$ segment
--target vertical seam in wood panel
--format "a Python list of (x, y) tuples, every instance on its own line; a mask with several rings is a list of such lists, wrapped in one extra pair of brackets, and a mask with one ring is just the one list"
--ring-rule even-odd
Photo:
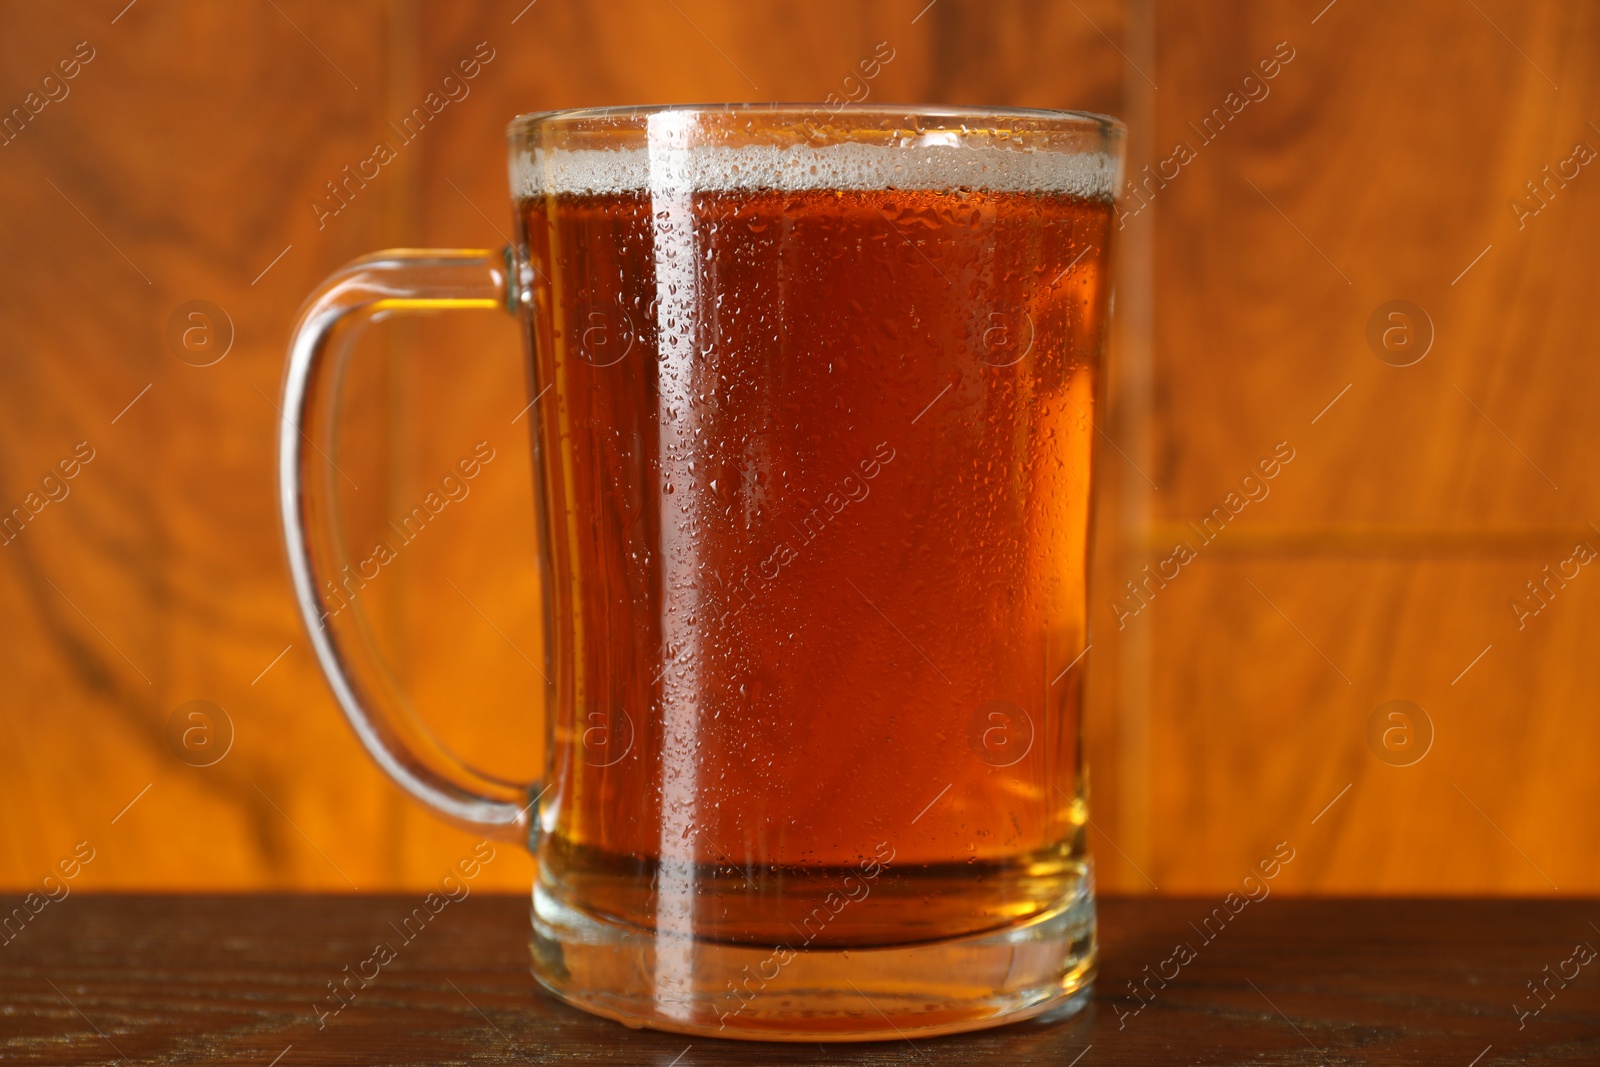
[[(1122, 231), (1117, 302), (1121, 390), (1114, 426), (1134, 465), (1149, 470), (1153, 317), (1153, 253), (1155, 217)], [(1149, 745), (1151, 638), (1149, 626), (1136, 626), (1118, 643), (1117, 688), (1115, 697), (1118, 798), (1115, 832), (1121, 848), (1144, 873), (1152, 871)], [(1127, 173), (1136, 173), (1150, 155), (1156, 115), (1155, 89), (1140, 71), (1155, 69), (1155, 34), (1153, 0), (1126, 0), (1125, 39), (1129, 61), (1123, 71), (1128, 124)], [(1141, 472), (1124, 463), (1120, 496), (1122, 501), (1118, 554), (1124, 560), (1134, 559), (1141, 550), (1138, 533), (1147, 523), (1151, 504), (1149, 488)], [(1147, 886), (1142, 877), (1131, 884), (1143, 893)]]
[[(384, 337), (379, 357), (385, 361), (380, 378), (385, 387), (382, 510), (392, 514), (391, 504), (401, 498), (415, 459), (414, 436), (416, 343), (410, 328), (403, 327)], [(388, 0), (386, 40), (382, 56), (382, 93), (374, 115), (375, 138), (389, 140), (388, 121), (405, 113), (416, 88), (421, 26), (416, 0)], [(384, 246), (415, 246), (423, 243), (417, 229), (421, 166), (416, 157), (403, 157), (384, 190), (380, 227)], [(414, 640), (410, 625), (420, 614), (409, 609), (413, 601), (411, 586), (400, 581), (391, 592), (387, 630), (400, 651), (392, 667), (397, 683), (408, 689), (415, 679), (409, 666), (417, 661), (407, 646)], [(386, 876), (395, 884), (404, 884), (408, 865), (405, 826), (415, 815), (410, 800), (397, 789), (385, 789), (388, 811), (384, 822), (388, 840), (382, 852), (387, 862)]]

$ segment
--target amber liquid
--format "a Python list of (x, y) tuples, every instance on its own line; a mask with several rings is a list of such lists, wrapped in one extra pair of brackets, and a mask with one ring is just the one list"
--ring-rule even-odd
[(733, 944), (832, 948), (920, 943), (1021, 923), (1077, 893), (1086, 875), (1080, 719), (1084, 663), (1064, 672), (1085, 647), (1085, 584), (1094, 406), (1108, 291), (1109, 205), (1053, 192), (739, 191), (539, 196), (518, 205), (525, 246), (538, 270), (531, 330), (554, 640), (553, 750), (543, 805), (540, 882), (574, 908), (609, 921)]

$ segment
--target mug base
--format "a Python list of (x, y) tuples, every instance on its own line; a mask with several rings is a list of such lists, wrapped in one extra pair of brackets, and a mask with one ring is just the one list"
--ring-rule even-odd
[(1087, 879), (1072, 897), (1022, 923), (946, 940), (866, 948), (792, 948), (711, 942), (619, 924), (572, 908), (536, 884), (533, 897), (532, 970), (541, 985), (571, 1005), (627, 1025), (699, 1036), (762, 1041), (846, 1042), (916, 1038), (988, 1028), (1050, 1013), (1053, 1020), (1077, 1013), (1089, 1000), (1096, 960), (1095, 905)]

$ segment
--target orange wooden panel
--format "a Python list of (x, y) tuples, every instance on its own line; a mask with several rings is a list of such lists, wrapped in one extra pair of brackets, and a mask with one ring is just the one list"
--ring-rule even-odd
[[(379, 227), (354, 221), (319, 245), (299, 200), (363, 140), (364, 99), (306, 38), (322, 39), (351, 79), (371, 85), (382, 73), (384, 10), (376, 4), (321, 11), (285, 4), (299, 29), (271, 7), (235, 12), (197, 6), (188, 12), (110, 4), (47, 11), (12, 4), (5, 15), (7, 95), (78, 40), (96, 49), (65, 100), (50, 106), (5, 149), (7, 378), (3, 394), (7, 500), (17, 498), (76, 440), (97, 449), (65, 500), (49, 506), (7, 548), (0, 593), (7, 619), (5, 720), (15, 743), (0, 779), (6, 811), (21, 812), (0, 835), (0, 868), (8, 885), (32, 884), (79, 839), (98, 848), (85, 885), (131, 887), (345, 885), (343, 877), (307, 843), (297, 824), (359, 882), (385, 879), (396, 866), (388, 856), (345, 857), (338, 840), (393, 805), (327, 703), (287, 600), (271, 484), (283, 337), (297, 299), (329, 266), (382, 239)], [(203, 771), (178, 761), (165, 738), (169, 714), (194, 698), (220, 704), (236, 728), (228, 757)], [(216, 303), (232, 324), (233, 347), (214, 366), (190, 366), (167, 347), (171, 314), (192, 299)], [(296, 790), (320, 779), (320, 816)]]
[[(257, 10), (109, 3), (68, 11), (0, 7), (0, 99), (17, 104), (83, 40), (95, 56), (0, 152), (6, 359), (0, 360), (0, 490), (14, 507), (82, 440), (95, 456), (0, 554), (2, 722), (14, 745), (0, 760), (0, 836), (0, 884), (26, 886), (83, 838), (100, 848), (85, 886), (384, 888), (426, 885), (471, 842), (402, 797), (369, 763), (335, 709), (291, 609), (276, 522), (273, 455), (283, 343), (300, 298), (352, 255), (393, 244), (498, 246), (509, 231), (502, 128), (515, 112), (586, 104), (823, 97), (881, 40), (895, 48), (871, 99), (1105, 109), (1132, 120), (1135, 170), (1161, 166), (1186, 141), (1194, 155), (1127, 204), (1117, 357), (1106, 421), (1088, 733), (1101, 884), (1124, 890), (1219, 891), (1279, 839), (1306, 843), (1283, 886), (1301, 891), (1594, 891), (1592, 800), (1581, 757), (1593, 744), (1586, 566), (1519, 630), (1509, 602), (1594, 531), (1586, 298), (1600, 198), (1587, 165), (1557, 181), (1578, 142), (1600, 146), (1589, 116), (1600, 15), (1577, 4), (1474, 5), (1083, 3), (586, 4), (571, 0), (468, 10), (398, 2), (327, 8), (286, 0)], [(350, 386), (350, 468), (358, 532), (402, 511), (480, 440), (498, 457), (428, 538), (409, 548), (370, 599), (383, 643), (419, 712), (464, 756), (508, 776), (539, 764), (537, 584), (521, 354), (513, 324), (489, 314), (388, 323), (360, 348)], [(335, 216), (312, 204), (479, 41), (495, 56), (450, 107)], [(1229, 494), (1282, 441), (1296, 456), (1119, 631), (1115, 599)], [(1378, 703), (1400, 697), (1420, 704), (1436, 728), (1433, 749), (1414, 767), (1390, 766), (1368, 746), (1367, 723)], [(225, 760), (203, 769), (178, 761), (165, 735), (174, 708), (198, 698), (226, 708), (237, 735)], [(211, 300), (232, 320), (233, 348), (213, 367), (180, 361), (164, 336), (175, 308)], [(1434, 344), (1413, 367), (1381, 362), (1366, 340), (1372, 312), (1398, 298), (1427, 310)], [(503, 849), (489, 882), (525, 886), (528, 861)]]
[[(1148, 227), (1155, 260), (1151, 406), (1145, 428), (1147, 524), (1128, 532), (1147, 552), (1104, 588), (1095, 618), (1103, 633), (1125, 623), (1123, 677), (1149, 677), (1148, 688), (1118, 693), (1119, 765), (1142, 777), (1142, 808), (1112, 812), (1105, 827), (1129, 856), (1101, 850), (1113, 885), (1149, 888), (1135, 864), (1165, 891), (1216, 891), (1278, 839), (1308, 842), (1286, 885), (1316, 892), (1593, 892), (1600, 872), (1584, 843), (1594, 836), (1593, 778), (1578, 755), (1592, 742), (1592, 661), (1580, 641), (1594, 604), (1580, 575), (1522, 632), (1508, 602), (1583, 540), (1600, 549), (1587, 403), (1597, 386), (1583, 292), (1595, 270), (1600, 188), (1585, 168), (1549, 187), (1537, 215), (1525, 184), (1600, 139), (1588, 119), (1600, 22), (1592, 8), (1561, 4), (1393, 5), (1344, 0), (1337, 4), (1156, 5), (1156, 173), (1125, 206), (1128, 235)], [(1367, 720), (1385, 700), (1417, 702), (1437, 729), (1432, 752), (1411, 768), (1385, 764), (1367, 744)], [(1432, 322), (1432, 346), (1418, 363), (1368, 344), (1368, 319), (1389, 300), (1419, 304)], [(1197, 553), (1169, 582), (1144, 576), (1182, 541)], [(1241, 481), (1282, 441), (1296, 456), (1270, 480)], [(1216, 541), (1193, 527), (1221, 506)], [(1314, 826), (1310, 820), (1348, 784), (1351, 791)]]

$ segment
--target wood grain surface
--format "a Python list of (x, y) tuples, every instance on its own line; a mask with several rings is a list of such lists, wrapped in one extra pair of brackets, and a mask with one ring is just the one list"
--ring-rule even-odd
[[(338, 714), (294, 614), (276, 523), (274, 449), (284, 344), (299, 301), (349, 258), (387, 245), (499, 246), (509, 229), (502, 129), (514, 113), (580, 105), (823, 98), (881, 41), (893, 46), (870, 100), (1094, 109), (1129, 120), (1132, 152), (1106, 430), (1086, 729), (1101, 885), (1129, 893), (1216, 892), (1296, 826), (1327, 831), (1285, 875), (1282, 892), (1550, 894), (1599, 891), (1595, 619), (1600, 583), (1585, 566), (1538, 603), (1524, 586), (1599, 538), (1590, 283), (1600, 265), (1595, 167), (1564, 171), (1580, 142), (1599, 148), (1600, 8), (1561, 2), (1394, 5), (1377, 1), (895, 0), (891, 3), (549, 0), (449, 6), (406, 1), (35, 5), (0, 0), (0, 110), (26, 109), (0, 146), (0, 508), (9, 513), (85, 441), (95, 456), (0, 549), (0, 885), (22, 893), (84, 840), (99, 850), (80, 882), (95, 889), (395, 889), (423, 887), (470, 844), (381, 779)], [(486, 314), (388, 323), (361, 347), (352, 376), (346, 469), (360, 489), (357, 525), (404, 510), (478, 440), (498, 450), (468, 499), (396, 563), (372, 598), (380, 638), (419, 713), (463, 756), (503, 775), (530, 776), (542, 761), (539, 609), (521, 351), (512, 322)], [(482, 41), (495, 56), (455, 101), (344, 210), (321, 219), (313, 206), (331, 181)], [(1173, 580), (1125, 596), (1282, 441), (1295, 456)], [(1382, 361), (1366, 339), (1373, 313), (1392, 300), (1412, 301), (1431, 321), (1432, 347), (1414, 366)], [(232, 746), (210, 767), (180, 759), (168, 722), (191, 700), (210, 701), (231, 724)], [(1369, 720), (1387, 700), (1409, 700), (1426, 715), (1432, 746), (1410, 767), (1369, 740)], [(230, 323), (231, 349), (209, 367), (168, 340), (189, 301), (210, 301)], [(526, 888), (531, 863), (507, 851), (485, 876), (499, 888)], [(86, 43), (91, 56), (62, 87), (60, 64)]]
[[(396, 939), (386, 924), (417, 904), (411, 896), (74, 896), (48, 908), (10, 946), (0, 978), (0, 1054), (13, 1063), (371, 1063), (427, 1065), (541, 1063), (634, 1065), (801, 1064), (1226, 1065), (1230, 1064), (1423, 1065), (1593, 1064), (1600, 1050), (1593, 1022), (1600, 1007), (1593, 901), (1266, 899), (1248, 906), (1207, 940), (1196, 930), (1217, 899), (1112, 899), (1103, 904), (1101, 969), (1094, 1000), (1076, 1018), (1034, 1021), (956, 1037), (844, 1045), (744, 1043), (629, 1029), (563, 1005), (539, 990), (527, 967), (527, 898), (476, 894), (450, 906), (409, 944), (337, 1013), (314, 1008), (379, 939)], [(1194, 951), (1181, 968), (1170, 961), (1178, 944)]]

